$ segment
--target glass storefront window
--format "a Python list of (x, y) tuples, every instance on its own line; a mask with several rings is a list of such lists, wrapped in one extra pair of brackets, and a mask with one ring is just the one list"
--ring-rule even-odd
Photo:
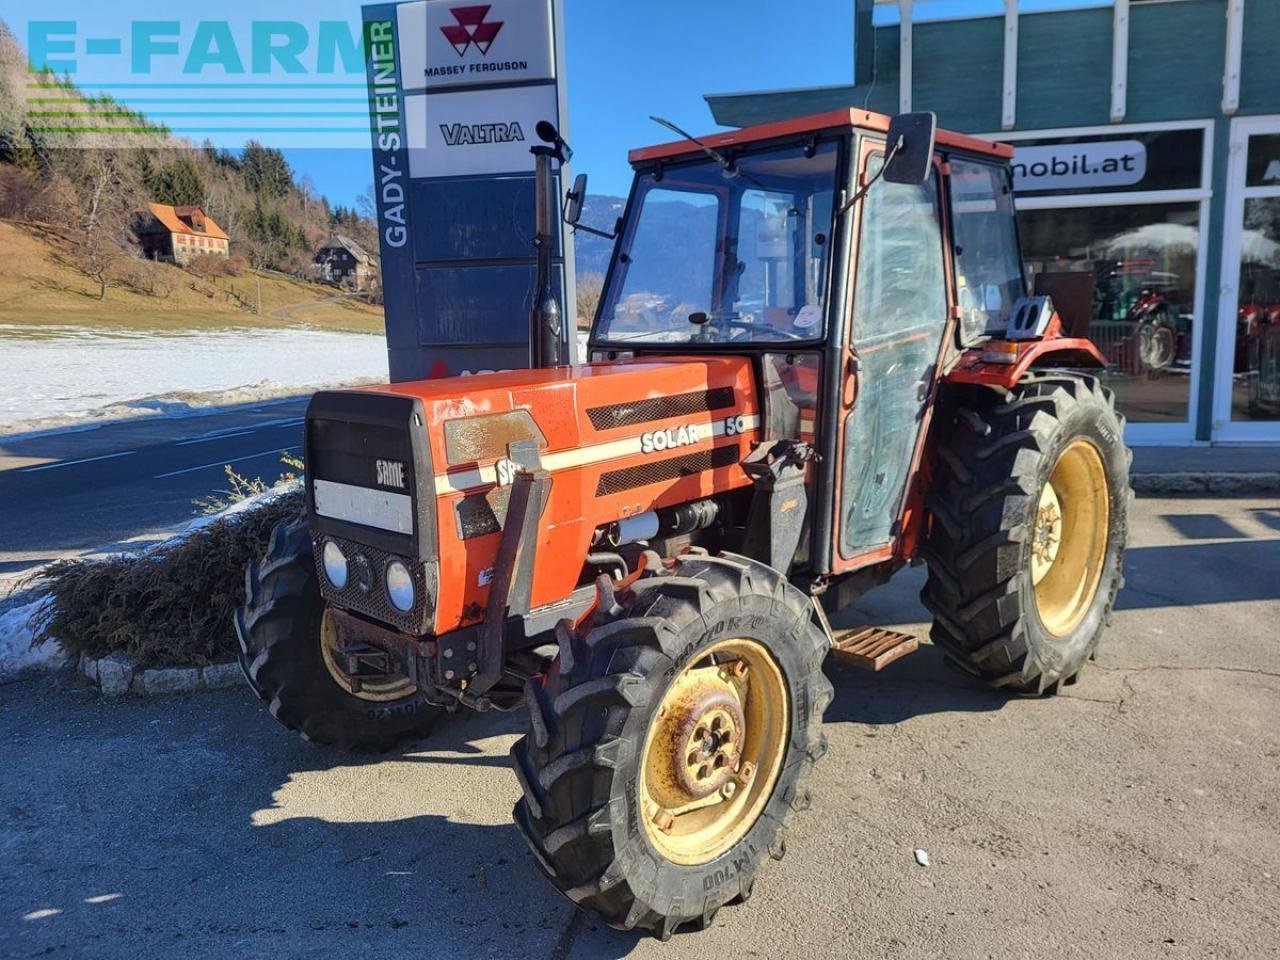
[(1231, 416), (1233, 420), (1280, 420), (1280, 196), (1245, 199), (1232, 384)]
[(1104, 378), (1131, 422), (1186, 422), (1191, 390), (1192, 350), (1200, 203), (1190, 202), (1019, 211), (1018, 218), (1027, 270), (1036, 291), (1052, 294), (1072, 334), (1090, 337), (1110, 360)]

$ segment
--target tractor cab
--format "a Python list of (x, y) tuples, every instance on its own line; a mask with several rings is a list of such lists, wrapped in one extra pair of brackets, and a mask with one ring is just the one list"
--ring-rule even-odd
[[(1028, 299), (1014, 216), (1009, 147), (939, 130), (931, 113), (895, 117), (845, 110), (698, 139), (679, 131), (684, 139), (630, 153), (636, 175), (588, 345), (592, 362), (733, 354), (749, 357), (760, 385), (762, 444), (799, 438), (816, 452), (809, 473), (814, 489), (836, 493), (813, 501), (802, 562), (816, 577), (838, 575), (894, 556), (909, 557), (916, 539), (909, 509), (937, 387), (972, 349), (971, 362), (1019, 363), (1027, 354), (1014, 342), (981, 351), (990, 340), (1007, 338), (1014, 317), (1032, 314), (1029, 342), (1047, 333), (1052, 307)], [(567, 219), (576, 220), (586, 183), (580, 176)], [(1083, 343), (1073, 343), (1086, 365), (1096, 363)]]

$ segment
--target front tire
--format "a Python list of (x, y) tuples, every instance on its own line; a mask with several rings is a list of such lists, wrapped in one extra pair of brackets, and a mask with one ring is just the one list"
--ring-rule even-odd
[(932, 524), (925, 552), (930, 574), (920, 597), (935, 617), (931, 637), (960, 668), (994, 685), (1030, 694), (1057, 693), (1060, 684), (1073, 682), (1098, 646), (1120, 587), (1127, 528), (1130, 453), (1123, 443), (1124, 419), (1115, 409), (1114, 397), (1096, 378), (1055, 372), (1025, 380), (1001, 399), (991, 391), (974, 392), (958, 399), (950, 434), (939, 449), (940, 474), (928, 501)]
[(523, 792), (514, 817), (543, 872), (567, 897), (619, 929), (643, 928), (665, 940), (686, 922), (705, 928), (723, 904), (747, 898), (764, 855), (782, 856), (780, 829), (790, 810), (806, 807), (809, 797), (800, 783), (826, 748), (819, 727), (833, 690), (820, 669), (829, 641), (813, 622), (810, 602), (774, 570), (742, 557), (691, 555), (679, 558), (670, 572), (640, 580), (615, 595), (609, 581), (602, 582), (600, 605), (587, 628), (561, 631), (561, 652), (545, 684), (529, 685), (530, 732), (513, 746), (512, 758)]
[(336, 639), (321, 595), (306, 521), (279, 524), (272, 532), (266, 556), (246, 570), (246, 602), (235, 614), (240, 664), (250, 685), (279, 723), (310, 741), (331, 746), (347, 752), (382, 753), (423, 738), (446, 711), (428, 702), (408, 681), (375, 685), (358, 695), (342, 685), (333, 654)]

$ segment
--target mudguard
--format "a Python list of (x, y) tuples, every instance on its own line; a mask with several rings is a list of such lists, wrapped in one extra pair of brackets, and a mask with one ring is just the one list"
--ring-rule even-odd
[(1045, 366), (1100, 369), (1107, 366), (1107, 359), (1090, 340), (1083, 338), (1054, 337), (1045, 339), (1024, 341), (1017, 344), (1016, 359), (1012, 362), (994, 362), (984, 359), (984, 347), (977, 347), (966, 351), (943, 378), (943, 382), (1012, 388), (1033, 368)]

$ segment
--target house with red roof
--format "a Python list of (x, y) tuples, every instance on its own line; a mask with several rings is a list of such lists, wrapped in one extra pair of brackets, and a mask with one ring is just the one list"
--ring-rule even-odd
[(225, 257), (229, 255), (229, 237), (200, 206), (173, 206), (150, 202), (148, 212), (137, 232), (142, 251), (148, 258), (186, 264), (195, 256), (210, 255)]

